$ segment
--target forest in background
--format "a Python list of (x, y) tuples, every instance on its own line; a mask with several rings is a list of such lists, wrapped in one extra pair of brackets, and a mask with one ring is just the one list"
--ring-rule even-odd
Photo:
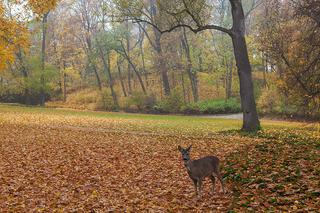
[[(55, 107), (67, 107), (83, 109), (116, 111), (164, 113), (208, 114), (241, 112), (239, 80), (232, 42), (228, 35), (220, 31), (204, 30), (195, 34), (186, 26), (161, 34), (155, 26), (172, 22), (172, 16), (179, 20), (179, 14), (168, 16), (161, 13), (166, 8), (170, 1), (142, 1), (100, 0), (22, 1), (2, 0), (0, 6), (0, 101), (19, 103), (30, 105), (45, 105)], [(295, 116), (320, 117), (320, 39), (319, 35), (320, 21), (320, 3), (315, 0), (300, 1), (296, 0), (242, 0), (246, 27), (245, 35), (252, 72), (255, 97), (259, 113)], [(233, 23), (231, 6), (228, 0), (192, 1), (183, 1), (201, 25), (207, 21), (227, 29), (231, 28)], [(151, 23), (137, 20), (141, 16), (150, 17)]]

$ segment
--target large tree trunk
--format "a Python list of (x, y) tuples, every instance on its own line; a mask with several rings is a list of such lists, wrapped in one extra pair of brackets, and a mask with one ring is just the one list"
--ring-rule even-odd
[(234, 53), (236, 61), (240, 83), (240, 88), (241, 104), (243, 112), (243, 123), (242, 130), (249, 131), (257, 131), (260, 127), (260, 123), (258, 117), (254, 95), (254, 90), (253, 86), (251, 65), (250, 65), (246, 43), (245, 38), (245, 19), (242, 5), (241, 0), (230, 0), (231, 5), (232, 9), (233, 22), (232, 33), (231, 37), (232, 39), (234, 49)]
[(191, 60), (190, 49), (186, 33), (185, 29), (183, 27), (183, 32), (182, 45), (185, 51), (187, 60), (187, 72), (191, 83), (191, 87), (194, 100), (194, 102), (198, 102), (199, 98), (198, 91), (198, 83), (197, 74), (195, 70), (193, 68), (192, 62)]
[(40, 81), (41, 85), (40, 94), (40, 104), (41, 106), (45, 106), (45, 90), (44, 92), (45, 87), (45, 83), (44, 74), (45, 70), (46, 52), (46, 37), (47, 27), (47, 23), (49, 12), (48, 12), (43, 15), (42, 24), (42, 44), (41, 61), (41, 74)]

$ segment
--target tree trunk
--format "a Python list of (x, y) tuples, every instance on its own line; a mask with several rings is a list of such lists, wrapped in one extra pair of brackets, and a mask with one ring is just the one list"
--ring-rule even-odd
[[(108, 65), (107, 63), (107, 68), (109, 79), (110, 88), (114, 103), (117, 109), (119, 108), (119, 105), (116, 93), (113, 86), (114, 86), (114, 82), (112, 77), (110, 67), (111, 69), (110, 60), (110, 56), (108, 53), (107, 58)], [(104, 63), (105, 65), (105, 62)]]
[(47, 23), (49, 12), (48, 12), (43, 15), (42, 24), (42, 44), (41, 61), (41, 74), (40, 81), (41, 85), (40, 94), (40, 104), (41, 106), (45, 106), (45, 83), (44, 74), (45, 70), (46, 52), (46, 37), (47, 27)]
[(184, 101), (185, 104), (186, 102), (186, 92), (184, 80), (184, 74), (185, 73), (181, 72), (181, 80), (183, 93)]
[(193, 69), (190, 52), (190, 49), (186, 33), (185, 29), (183, 27), (183, 32), (182, 45), (185, 51), (187, 60), (187, 72), (191, 83), (192, 93), (194, 98), (194, 102), (198, 102), (199, 98), (198, 91), (198, 83), (197, 74), (195, 70)]
[(111, 74), (110, 65), (110, 61), (109, 54), (107, 54), (107, 60), (106, 62), (105, 56), (102, 49), (100, 45), (98, 43), (98, 46), (100, 54), (101, 59), (103, 63), (104, 69), (107, 75), (108, 79), (108, 81), (110, 89), (114, 104), (115, 104), (116, 108), (119, 108), (119, 106), (116, 94), (114, 90), (113, 83), (114, 85), (113, 79)]
[(225, 84), (226, 92), (226, 100), (230, 99), (232, 95), (232, 77), (233, 65), (233, 61), (231, 60), (230, 62), (226, 62), (226, 77), (225, 75), (226, 81), (226, 86)]
[(96, 77), (99, 90), (102, 91), (102, 84), (99, 76), (98, 71), (94, 63), (90, 60), (90, 62), (89, 62), (91, 65), (94, 71), (94, 73)]
[(120, 82), (124, 96), (125, 97), (127, 97), (127, 95), (125, 87), (122, 76), (121, 69), (121, 65), (118, 59), (117, 61), (117, 65), (118, 71)]
[(63, 75), (63, 99), (65, 103), (67, 99), (67, 76), (65, 72), (66, 67), (66, 63), (64, 60), (63, 65), (64, 72)]
[(263, 85), (265, 88), (269, 88), (268, 85), (266, 78), (266, 74), (268, 71), (268, 57), (269, 56), (265, 55), (265, 59), (263, 56), (262, 59), (264, 65), (263, 76)]
[[(128, 82), (128, 92), (130, 96), (132, 93), (132, 84), (131, 80), (132, 77), (131, 66), (129, 62), (127, 66)], [(126, 27), (128, 32), (127, 38), (126, 36), (127, 48), (127, 52), (129, 58), (130, 56), (130, 40), (129, 27), (129, 23), (127, 19), (126, 23)]]
[(231, 37), (232, 39), (234, 49), (234, 53), (236, 61), (240, 83), (240, 88), (241, 104), (243, 112), (243, 123), (242, 130), (247, 131), (255, 131), (260, 129), (260, 123), (258, 117), (254, 95), (254, 91), (252, 79), (252, 73), (251, 66), (249, 60), (245, 37), (245, 19), (242, 5), (241, 0), (230, 0), (232, 11), (233, 22), (232, 33)]
[[(124, 56), (127, 60), (129, 65), (130, 65), (137, 76), (139, 82), (142, 90), (144, 94), (146, 94), (146, 90), (142, 79), (140, 74), (131, 60), (130, 56), (128, 54), (124, 49), (125, 48), (123, 48), (124, 52)], [(121, 46), (123, 47), (123, 45)]]
[(140, 36), (142, 36), (141, 40), (139, 44), (141, 57), (142, 61), (142, 67), (145, 80), (146, 86), (147, 87), (149, 86), (148, 79), (148, 75), (145, 64), (145, 59), (143, 47), (144, 36), (143, 36), (144, 34), (142, 33), (144, 33), (142, 29), (141, 29), (142, 27), (140, 26), (141, 31), (142, 35)]
[[(25, 83), (27, 81), (28, 77), (28, 72), (27, 68), (24, 63), (21, 47), (19, 46), (18, 50), (19, 50), (16, 55), (18, 60), (20, 61), (21, 67), (21, 71), (23, 75)], [(25, 101), (24, 101), (26, 105), (30, 105), (31, 104), (30, 97), (30, 93), (29, 89), (27, 85), (24, 85), (25, 89), (24, 90), (24, 95)]]
[[(169, 82), (168, 73), (166, 65), (166, 63), (163, 56), (161, 44), (161, 35), (162, 35), (157, 28), (153, 27), (153, 31), (155, 36), (155, 47), (154, 47), (158, 55), (158, 63), (156, 64), (158, 69), (161, 73), (163, 88), (165, 96), (169, 96), (171, 92), (170, 90), (170, 86)], [(151, 15), (154, 19), (157, 14), (156, 1), (156, 0), (150, 0), (151, 14)]]

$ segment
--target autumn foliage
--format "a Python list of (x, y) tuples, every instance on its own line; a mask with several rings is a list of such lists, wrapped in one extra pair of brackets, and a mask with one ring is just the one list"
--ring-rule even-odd
[(59, 1), (60, 0), (28, 0), (28, 3), (33, 12), (38, 16), (42, 16), (42, 15), (47, 13), (51, 11), (50, 10), (54, 9)]
[(24, 24), (20, 23), (16, 20), (11, 18), (8, 18), (5, 14), (4, 8), (1, 2), (0, 3), (0, 70), (3, 70), (8, 64), (9, 63), (13, 63), (15, 59), (15, 54), (18, 50), (19, 48), (24, 50), (28, 50), (27, 49), (29, 45), (29, 33)]

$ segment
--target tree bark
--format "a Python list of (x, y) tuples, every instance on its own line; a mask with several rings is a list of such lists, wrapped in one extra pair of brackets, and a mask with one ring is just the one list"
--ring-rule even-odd
[(41, 85), (40, 94), (40, 104), (41, 106), (45, 106), (45, 90), (44, 92), (45, 83), (44, 74), (45, 70), (46, 52), (46, 40), (47, 24), (49, 12), (48, 12), (43, 15), (42, 24), (42, 44), (41, 61), (41, 74), (40, 81)]
[(249, 60), (245, 37), (245, 19), (242, 5), (241, 0), (230, 0), (231, 6), (232, 8), (233, 26), (231, 30), (232, 32), (231, 36), (233, 44), (234, 49), (234, 53), (236, 61), (240, 83), (240, 88), (241, 104), (243, 112), (243, 123), (242, 130), (247, 131), (255, 131), (260, 129), (260, 123), (258, 117), (254, 95), (254, 91), (252, 79), (252, 73), (251, 66)]

